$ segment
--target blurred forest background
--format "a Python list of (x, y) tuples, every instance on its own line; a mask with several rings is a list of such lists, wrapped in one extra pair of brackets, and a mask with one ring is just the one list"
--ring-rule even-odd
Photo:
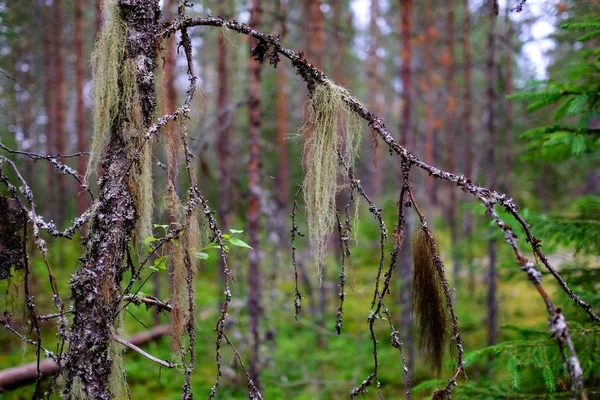
[[(514, 197), (544, 248), (572, 288), (597, 311), (600, 307), (600, 23), (600, 0), (499, 1), (498, 16), (490, 13), (491, 1), (469, 0), (290, 0), (254, 2), (196, 0), (188, 12), (192, 16), (212, 15), (249, 22), (252, 6), (260, 17), (259, 30), (279, 34), (285, 47), (304, 52), (306, 58), (382, 118), (395, 137), (424, 161)], [(295, 238), (302, 306), (298, 321), (294, 317), (294, 273), (291, 262), (290, 219), (295, 194), (303, 180), (304, 121), (308, 117), (307, 88), (285, 60), (275, 69), (264, 63), (260, 83), (260, 162), (257, 170), (249, 158), (249, 114), (256, 104), (249, 101), (250, 50), (247, 38), (223, 28), (190, 28), (201, 95), (193, 106), (189, 132), (199, 175), (199, 187), (210, 201), (223, 231), (242, 241), (231, 248), (229, 260), (235, 274), (227, 330), (244, 358), (256, 357), (264, 398), (326, 399), (345, 398), (373, 369), (372, 346), (367, 322), (380, 255), (380, 225), (362, 204), (347, 271), (342, 333), (336, 333), (336, 312), (339, 301), (339, 238), (332, 236), (327, 267), (320, 283), (306, 237)], [(468, 382), (461, 377), (453, 395), (457, 398), (571, 398), (569, 379), (555, 341), (549, 338), (545, 305), (515, 262), (513, 253), (480, 204), (446, 181), (436, 181), (417, 170), (413, 190), (436, 233), (454, 295), (465, 349)], [(102, 19), (100, 0), (0, 0), (0, 154), (14, 160), (35, 194), (37, 211), (64, 229), (91, 204), (77, 180), (56, 170), (50, 162), (10, 154), (8, 149), (60, 156), (89, 151), (92, 133), (91, 56)], [(214, 328), (223, 294), (217, 250), (207, 249), (197, 278), (196, 363), (192, 388), (197, 399), (209, 394), (215, 378)], [(407, 249), (387, 301), (411, 368), (413, 398), (428, 397), (454, 373), (456, 360), (449, 351), (439, 380), (418, 359), (418, 331), (412, 322), (410, 292), (411, 258)], [(400, 183), (399, 159), (388, 156), (386, 147), (375, 146), (366, 125), (356, 173), (369, 197), (381, 208), (388, 230), (394, 227)], [(600, 328), (562, 292), (551, 276), (544, 273), (544, 283), (556, 305), (562, 307), (580, 358), (589, 398), (600, 398)], [(163, 368), (130, 351), (125, 362), (131, 398), (177, 399), (184, 377), (181, 371)], [(182, 104), (187, 86), (185, 57), (177, 47), (178, 36), (161, 43), (158, 117)], [(390, 345), (387, 323), (375, 326), (379, 341), (379, 378), (384, 398), (402, 398), (406, 387), (399, 352)], [(68, 282), (83, 252), (79, 236), (71, 240), (48, 238), (48, 252), (63, 298), (69, 299)], [(0, 328), (0, 370), (36, 360), (34, 350), (9, 331)], [(30, 331), (22, 316), (23, 296), (17, 296), (19, 272), (0, 282), (0, 307), (22, 333)], [(125, 315), (124, 337), (168, 324), (170, 315), (130, 304)], [(228, 348), (224, 352), (224, 377), (217, 399), (246, 399), (246, 381)], [(55, 312), (43, 261), (32, 244), (32, 288), (40, 314)], [(169, 224), (160, 200), (168, 172), (160, 138), (154, 154), (155, 224)], [(170, 298), (168, 274), (158, 262), (156, 270), (146, 272), (142, 295)], [(253, 289), (260, 299), (260, 349), (256, 356), (250, 346), (248, 296)], [(161, 359), (171, 359), (168, 334), (139, 346)], [(6, 399), (31, 399), (34, 385), (24, 385), (0, 393)], [(45, 343), (55, 341), (56, 323), (51, 320), (40, 323)], [(61, 159), (83, 175), (88, 161), (86, 156)], [(176, 16), (176, 1), (162, 1), (164, 21)], [(301, 195), (296, 218), (300, 233), (307, 233)], [(249, 192), (248, 177), (254, 173), (261, 190)], [(258, 254), (258, 266), (249, 277), (249, 259)], [(419, 220), (412, 214), (408, 222), (413, 231)], [(364, 398), (378, 398), (374, 386)], [(187, 191), (183, 178), (178, 192)], [(156, 226), (156, 238), (165, 234)], [(259, 208), (248, 206), (257, 199)]]

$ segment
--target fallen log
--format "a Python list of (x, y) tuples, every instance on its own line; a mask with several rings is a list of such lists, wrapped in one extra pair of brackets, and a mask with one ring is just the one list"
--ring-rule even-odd
[[(10, 390), (35, 382), (36, 378), (37, 362), (34, 362), (2, 370), (0, 370), (0, 392)], [(170, 325), (159, 325), (147, 331), (141, 332), (132, 336), (127, 339), (128, 342), (137, 346), (157, 339), (170, 333)], [(53, 376), (57, 371), (57, 367), (53, 359), (45, 359), (40, 362), (40, 373), (43, 378)]]

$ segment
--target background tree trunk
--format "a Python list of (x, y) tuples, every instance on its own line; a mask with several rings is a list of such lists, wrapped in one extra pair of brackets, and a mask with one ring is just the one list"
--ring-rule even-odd
[[(411, 38), (412, 30), (411, 26), (412, 18), (412, 0), (400, 0), (400, 34), (402, 65), (400, 73), (402, 84), (402, 103), (400, 133), (402, 145), (412, 148), (414, 142), (412, 130), (412, 78), (411, 69), (412, 55)], [(401, 309), (400, 324), (403, 330), (402, 339), (405, 345), (409, 370), (412, 370), (415, 351), (411, 327), (412, 323), (411, 293), (412, 281), (411, 237), (410, 236), (412, 222), (410, 215), (405, 220), (404, 230), (407, 234), (400, 251), (400, 259), (399, 274), (401, 278), (402, 286), (400, 293), (400, 305)]]
[[(504, 162), (505, 168), (501, 190), (505, 193), (510, 194), (513, 159), (513, 109), (511, 100), (504, 99), (505, 113), (505, 119), (506, 123), (504, 136), (505, 140), (504, 150), (505, 154)], [(510, 17), (510, 7), (508, 2), (505, 13), (506, 36), (505, 37), (506, 41), (509, 45), (505, 46), (504, 53), (504, 90), (507, 95), (513, 94), (513, 58), (512, 54), (513, 50), (511, 45), (513, 40), (513, 26)]]
[[(74, 40), (75, 54), (75, 76), (76, 110), (77, 152), (85, 152), (87, 149), (87, 144), (85, 126), (85, 106), (83, 96), (84, 74), (84, 58), (83, 35), (83, 0), (74, 0), (75, 22)], [(81, 214), (87, 209), (87, 197), (81, 191), (81, 189), (77, 183), (76, 191), (77, 195), (77, 205), (78, 213)], [(83, 157), (78, 157), (78, 170), (80, 174), (85, 175), (86, 171), (86, 159)]]
[[(377, 25), (377, 21), (379, 10), (379, 4), (378, 0), (371, 0), (370, 7), (370, 21), (369, 30), (370, 40), (368, 56), (368, 66), (367, 77), (369, 86), (368, 97), (368, 103), (371, 110), (377, 115), (382, 115), (382, 104), (379, 98), (382, 96), (380, 83), (381, 77), (379, 71), (381, 61), (377, 53), (380, 43), (380, 33)], [(377, 145), (377, 138), (370, 137), (366, 139), (371, 142), (372, 152), (370, 157), (366, 157), (368, 164), (367, 169), (370, 177), (369, 182), (371, 186), (371, 191), (375, 199), (379, 198), (382, 192), (382, 185), (381, 172), (377, 164), (378, 156), (380, 151)], [(335, 48), (339, 47), (336, 44)]]
[[(55, 92), (54, 100), (55, 104), (55, 113), (56, 129), (55, 144), (56, 152), (60, 154), (66, 154), (65, 140), (67, 135), (65, 129), (65, 116), (66, 110), (65, 103), (66, 89), (63, 65), (63, 24), (61, 0), (53, 0), (53, 21), (52, 19), (54, 46), (54, 68)], [(66, 195), (69, 193), (66, 183), (66, 174), (58, 174), (57, 219), (59, 224), (64, 224), (67, 207), (66, 201), (70, 197)]]
[[(476, 181), (473, 152), (474, 143), (472, 120), (472, 79), (471, 75), (472, 63), (471, 38), (471, 17), (468, 0), (462, 0), (463, 22), (462, 26), (463, 30), (462, 45), (464, 62), (463, 73), (463, 99), (462, 118), (463, 143), (465, 150), (464, 158), (465, 162), (464, 170), (465, 174), (468, 178)], [(475, 290), (475, 273), (473, 263), (473, 246), (470, 240), (465, 244), (465, 253), (463, 258), (466, 262), (469, 269), (469, 296), (472, 297)], [(473, 232), (473, 222), (471, 210), (466, 209), (463, 215), (463, 237), (470, 238)]]
[[(230, 215), (231, 201), (230, 197), (232, 168), (231, 157), (231, 140), (230, 136), (231, 132), (230, 126), (231, 114), (228, 110), (229, 104), (229, 72), (227, 60), (227, 42), (224, 31), (220, 31), (218, 36), (216, 49), (217, 85), (216, 112), (218, 117), (216, 146), (217, 154), (217, 163), (220, 175), (218, 189), (219, 200), (218, 205), (218, 212), (220, 219), (220, 227), (223, 232), (227, 232), (230, 227)], [(224, 282), (224, 265), (223, 260), (219, 257), (220, 269), (220, 279)], [(220, 16), (225, 12), (224, 7), (222, 7)]]
[[(433, 5), (431, 0), (425, 0), (425, 5), (423, 13), (423, 24), (425, 32), (423, 64), (424, 72), (424, 81), (423, 85), (425, 98), (424, 115), (424, 160), (430, 164), (434, 164), (435, 153), (434, 149), (436, 140), (436, 128), (434, 122), (433, 108), (435, 83), (433, 79), (434, 74), (433, 55), (435, 40), (437, 33), (432, 18), (432, 9)], [(426, 196), (429, 206), (434, 206), (437, 202), (437, 189), (434, 180), (432, 176), (427, 176), (425, 185), (426, 187)]]
[[(250, 321), (249, 328), (251, 339), (251, 352), (249, 362), (249, 373), (256, 386), (260, 391), (260, 361), (259, 357), (260, 341), (260, 317), (262, 312), (260, 299), (261, 293), (261, 287), (259, 243), (260, 195), (261, 190), (260, 183), (260, 144), (261, 122), (261, 103), (260, 99), (261, 89), (261, 64), (252, 58), (249, 62), (249, 133), (248, 185), (249, 189), (248, 200), (248, 219), (249, 243), (252, 248), (249, 252), (248, 289), (248, 309)], [(259, 29), (262, 10), (260, 0), (252, 0), (250, 23), (251, 28)]]
[[(455, 122), (456, 100), (453, 94), (456, 92), (455, 77), (454, 37), (455, 25), (454, 9), (455, 5), (454, 0), (448, 0), (445, 5), (447, 9), (445, 62), (446, 72), (446, 101), (444, 131), (446, 132), (445, 136), (446, 152), (447, 157), (446, 161), (448, 170), (457, 173), (456, 168), (456, 149), (459, 139)], [(451, 234), (454, 287), (459, 288), (459, 272), (460, 267), (459, 258), (459, 234), (457, 222), (457, 195), (455, 189), (450, 187), (447, 209), (447, 215)]]
[[(42, 41), (44, 65), (44, 102), (46, 118), (45, 130), (46, 150), (47, 154), (55, 154), (55, 113), (54, 109), (56, 104), (53, 98), (55, 91), (54, 58), (55, 54), (51, 31), (51, 26), (53, 19), (51, 8), (42, 1), (39, 2), (42, 9), (43, 31), (41, 41)], [(54, 215), (55, 193), (56, 189), (54, 171), (52, 166), (48, 163), (46, 180), (47, 206), (46, 214), (50, 219)]]
[[(495, 56), (495, 28), (497, 12), (497, 3), (491, 2), (489, 9), (489, 18), (488, 16), (489, 29), (487, 43), (486, 70), (487, 117), (485, 124), (487, 135), (487, 149), (488, 161), (487, 166), (488, 182), (487, 186), (493, 190), (496, 184), (495, 141), (495, 117), (494, 106), (496, 101), (495, 82), (496, 77), (495, 73), (496, 69)], [(497, 324), (496, 273), (496, 244), (495, 239), (490, 239), (488, 245), (488, 285), (487, 302), (488, 308), (487, 312), (488, 326), (488, 345), (492, 345), (496, 343)]]

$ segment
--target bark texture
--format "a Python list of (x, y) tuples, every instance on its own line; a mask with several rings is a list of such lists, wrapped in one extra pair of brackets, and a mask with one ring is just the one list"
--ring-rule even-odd
[[(90, 231), (86, 245), (86, 254), (78, 271), (74, 274), (70, 284), (74, 307), (74, 318), (69, 338), (70, 342), (66, 360), (66, 389), (63, 398), (74, 399), (76, 388), (81, 388), (86, 395), (93, 399), (110, 400), (111, 396), (108, 383), (113, 364), (109, 350), (114, 332), (115, 319), (122, 295), (120, 282), (125, 269), (124, 257), (136, 219), (136, 213), (127, 177), (130, 164), (127, 152), (124, 126), (127, 122), (120, 115), (113, 124), (110, 141), (103, 162), (104, 174), (101, 179), (97, 210), (90, 221)], [(156, 54), (155, 36), (160, 14), (157, 0), (119, 0), (123, 20), (127, 27), (127, 33), (125, 57), (134, 59), (137, 70), (137, 86), (144, 128), (150, 125), (155, 107), (155, 82), (154, 74)]]
[[(463, 143), (465, 150), (464, 157), (465, 163), (464, 168), (466, 176), (476, 179), (473, 152), (474, 144), (472, 120), (472, 60), (471, 37), (471, 17), (468, 0), (462, 0), (461, 5), (463, 16), (462, 30), (463, 34), (462, 43), (462, 47), (464, 62), (462, 73), (463, 77), (463, 105), (461, 119), (462, 121)], [(464, 258), (469, 269), (469, 296), (473, 296), (475, 289), (475, 272), (472, 264), (473, 254), (471, 241), (465, 242), (465, 251)], [(463, 215), (463, 236), (467, 238), (471, 236), (473, 229), (473, 223), (471, 211), (467, 209)]]
[[(259, 250), (260, 186), (260, 143), (259, 145), (261, 126), (261, 104), (260, 100), (261, 64), (251, 58), (249, 66), (249, 99), (250, 103), (249, 116), (250, 120), (249, 129), (249, 143), (248, 180), (249, 189), (248, 204), (248, 226), (250, 246), (254, 249), (249, 251), (249, 260), (248, 283), (249, 287), (248, 300), (248, 308), (250, 320), (249, 328), (251, 337), (251, 353), (249, 363), (249, 373), (256, 387), (260, 392), (260, 362), (259, 358), (260, 336), (260, 318), (262, 309), (260, 303), (261, 283), (259, 263), (260, 263)], [(259, 28), (261, 13), (261, 0), (252, 0), (250, 26), (255, 29)]]
[[(446, 90), (445, 131), (447, 132), (445, 140), (446, 144), (447, 166), (448, 170), (456, 172), (456, 147), (458, 143), (458, 136), (455, 122), (456, 100), (453, 94), (456, 92), (455, 77), (455, 61), (454, 52), (455, 48), (454, 39), (455, 23), (454, 10), (455, 4), (454, 0), (449, 0), (446, 5), (447, 9), (446, 32), (446, 49), (445, 54), (446, 80), (445, 78)], [(451, 232), (454, 286), (458, 288), (460, 267), (459, 258), (459, 234), (457, 220), (457, 199), (455, 190), (450, 190), (448, 202), (447, 214)]]
[[(61, 0), (53, 0), (53, 19), (52, 24), (53, 28), (54, 50), (54, 73), (55, 91), (54, 99), (55, 105), (54, 109), (56, 126), (55, 127), (55, 149), (58, 154), (66, 154), (66, 146), (65, 117), (66, 109), (65, 105), (66, 89), (63, 61), (63, 24)], [(66, 201), (68, 193), (65, 174), (58, 174), (58, 194), (57, 198), (59, 206), (57, 208), (57, 219), (59, 224), (65, 222)]]
[[(495, 46), (495, 27), (497, 11), (497, 4), (490, 4), (489, 17), (488, 16), (489, 29), (487, 41), (486, 70), (486, 99), (487, 117), (485, 123), (487, 138), (487, 151), (488, 163), (487, 167), (488, 181), (488, 187), (493, 188), (496, 186), (496, 172), (495, 153), (494, 149), (495, 143), (495, 118), (494, 105), (496, 101), (495, 82), (496, 77)], [(489, 259), (488, 270), (487, 316), (488, 328), (488, 345), (492, 345), (496, 343), (497, 324), (496, 273), (496, 244), (495, 239), (490, 239), (488, 246), (488, 255)]]
[[(230, 220), (231, 204), (230, 193), (232, 182), (232, 177), (230, 125), (231, 118), (229, 109), (229, 71), (227, 63), (227, 42), (224, 31), (220, 31), (218, 36), (216, 50), (217, 76), (217, 85), (216, 114), (220, 122), (217, 126), (217, 137), (216, 141), (217, 159), (219, 174), (218, 197), (219, 195), (218, 208), (221, 230), (225, 232), (230, 228)], [(220, 276), (222, 281), (224, 281), (224, 262), (220, 258)], [(221, 8), (221, 16), (225, 12), (224, 8)]]
[[(77, 152), (85, 152), (87, 149), (87, 143), (85, 131), (85, 107), (83, 97), (84, 73), (84, 58), (83, 35), (83, 0), (75, 0), (74, 4), (75, 18), (75, 24), (74, 41), (76, 57), (75, 64), (75, 80), (76, 102), (76, 122), (77, 144)], [(77, 204), (78, 212), (80, 215), (87, 209), (87, 197), (81, 193), (77, 197)], [(84, 177), (86, 173), (86, 161), (84, 157), (78, 157), (78, 172)], [(81, 190), (78, 185), (76, 189), (78, 193)]]
[[(55, 101), (53, 100), (54, 86), (54, 57), (53, 42), (51, 39), (51, 31), (52, 15), (50, 7), (40, 0), (42, 9), (43, 31), (41, 40), (43, 49), (43, 61), (46, 68), (44, 68), (44, 103), (46, 118), (46, 122), (44, 131), (46, 142), (46, 150), (47, 154), (55, 154), (55, 114), (54, 110), (55, 106)], [(55, 178), (52, 166), (47, 165), (46, 188), (48, 209), (46, 213), (50, 219), (54, 215), (52, 206), (55, 202), (54, 194), (55, 184)]]
[[(410, 149), (413, 145), (412, 118), (412, 78), (411, 73), (412, 51), (411, 43), (412, 5), (412, 0), (400, 0), (400, 33), (402, 64), (400, 73), (402, 84), (402, 102), (400, 135), (402, 144)], [(412, 278), (412, 261), (410, 236), (406, 236), (400, 251), (399, 273), (402, 280), (402, 288), (400, 294), (400, 303), (401, 307), (400, 324), (404, 329), (402, 338), (405, 344), (407, 352), (409, 369), (411, 370), (414, 357), (414, 347), (413, 336), (410, 328), (412, 324), (412, 312), (411, 308), (412, 298), (411, 294)], [(411, 232), (411, 217), (405, 219), (404, 232)]]

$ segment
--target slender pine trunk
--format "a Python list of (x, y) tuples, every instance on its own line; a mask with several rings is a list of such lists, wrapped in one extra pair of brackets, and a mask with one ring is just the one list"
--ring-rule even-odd
[[(487, 40), (486, 71), (486, 99), (487, 117), (485, 122), (485, 126), (487, 133), (487, 155), (488, 161), (487, 165), (488, 183), (488, 187), (492, 189), (496, 186), (496, 177), (495, 146), (495, 114), (494, 109), (496, 100), (495, 81), (496, 77), (495, 46), (495, 30), (497, 11), (497, 4), (490, 5), (488, 18), (489, 30)], [(496, 266), (496, 243), (495, 239), (490, 239), (488, 245), (488, 285), (487, 302), (488, 308), (487, 312), (488, 326), (488, 345), (492, 345), (496, 343), (497, 329)]]
[[(249, 110), (249, 145), (248, 178), (249, 191), (248, 202), (248, 218), (249, 244), (253, 248), (249, 253), (249, 260), (248, 281), (249, 289), (248, 296), (249, 328), (251, 339), (251, 353), (249, 361), (249, 373), (258, 390), (260, 390), (260, 360), (259, 356), (260, 342), (260, 319), (262, 311), (261, 304), (261, 285), (259, 247), (259, 230), (260, 208), (259, 195), (261, 190), (260, 185), (260, 150), (261, 116), (260, 86), (261, 82), (261, 64), (254, 60), (250, 60), (249, 67), (249, 97), (250, 101)], [(262, 9), (260, 0), (252, 0), (250, 26), (259, 30)]]
[[(83, 87), (84, 83), (84, 68), (83, 23), (83, 0), (75, 0), (74, 4), (75, 20), (75, 25), (74, 40), (76, 60), (75, 61), (75, 80), (76, 102), (76, 119), (77, 151), (82, 152), (87, 151), (87, 144), (85, 128), (85, 111)], [(76, 191), (79, 195), (77, 197), (77, 209), (79, 214), (82, 214), (86, 209), (88, 205), (87, 198), (83, 193), (79, 193), (81, 189), (77, 183)], [(86, 170), (86, 161), (84, 157), (79, 157), (77, 167), (79, 173), (85, 176)]]
[[(411, 66), (412, 58), (411, 36), (412, 32), (412, 0), (400, 0), (400, 34), (402, 65), (400, 73), (403, 88), (402, 97), (401, 124), (400, 129), (401, 143), (409, 148), (415, 145), (412, 129), (412, 70)], [(401, 308), (400, 325), (403, 330), (403, 340), (407, 354), (409, 368), (411, 371), (415, 352), (412, 331), (412, 311), (411, 307), (412, 297), (411, 293), (412, 281), (412, 264), (410, 231), (412, 223), (411, 218), (406, 218), (404, 231), (408, 234), (403, 243), (400, 256), (399, 272), (402, 283), (400, 294), (400, 304)]]

